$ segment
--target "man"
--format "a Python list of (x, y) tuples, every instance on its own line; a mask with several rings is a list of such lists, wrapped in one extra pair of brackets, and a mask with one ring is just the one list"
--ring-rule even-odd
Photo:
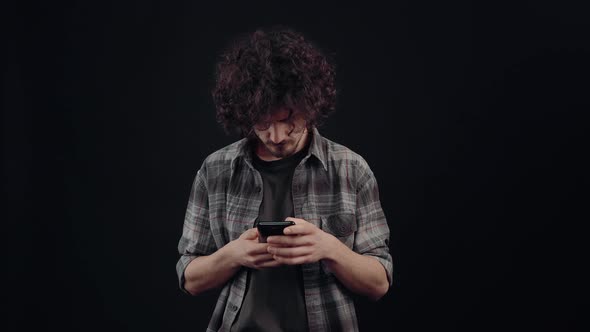
[[(211, 288), (223, 287), (207, 331), (357, 331), (358, 326), (351, 294), (355, 293), (377, 300), (387, 292), (392, 282), (392, 260), (388, 249), (389, 229), (380, 204), (376, 179), (364, 159), (349, 149), (321, 136), (317, 127), (335, 107), (334, 69), (315, 46), (290, 29), (276, 27), (267, 31), (259, 30), (238, 40), (223, 56), (217, 67), (217, 79), (213, 93), (218, 119), (227, 131), (237, 130), (244, 138), (209, 155), (198, 170), (191, 191), (182, 234), (178, 247), (181, 256), (177, 266), (180, 288), (193, 296)], [(260, 220), (291, 220), (296, 224), (285, 228), (284, 235), (269, 236), (266, 243), (260, 243), (255, 223)]]

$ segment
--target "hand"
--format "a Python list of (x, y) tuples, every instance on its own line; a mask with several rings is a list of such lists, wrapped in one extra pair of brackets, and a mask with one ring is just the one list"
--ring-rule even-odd
[(267, 238), (268, 246), (267, 250), (277, 262), (288, 265), (296, 265), (308, 263), (314, 263), (322, 259), (328, 258), (330, 253), (334, 250), (339, 242), (335, 237), (319, 229), (313, 224), (301, 219), (288, 217), (286, 221), (293, 221), (297, 224), (284, 229), (284, 236), (270, 236)]
[(246, 231), (237, 239), (231, 242), (232, 246), (232, 251), (237, 262), (241, 266), (256, 269), (280, 266), (281, 264), (274, 260), (272, 255), (267, 252), (268, 243), (259, 243), (258, 240), (259, 234), (257, 228), (253, 228)]

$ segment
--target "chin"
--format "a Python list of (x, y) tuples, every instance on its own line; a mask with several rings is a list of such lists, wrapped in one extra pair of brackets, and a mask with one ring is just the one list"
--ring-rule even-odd
[(272, 155), (278, 158), (283, 158), (289, 155), (284, 151), (276, 151), (272, 153)]
[(293, 154), (294, 150), (295, 149), (283, 149), (279, 150), (271, 150), (272, 153), (275, 157), (280, 158), (284, 158), (289, 156)]

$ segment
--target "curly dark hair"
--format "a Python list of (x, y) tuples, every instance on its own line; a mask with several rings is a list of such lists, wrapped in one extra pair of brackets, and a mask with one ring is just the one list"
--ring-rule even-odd
[(275, 26), (267, 30), (258, 29), (252, 33), (240, 35), (222, 55), (216, 67), (216, 82), (212, 92), (218, 122), (222, 124), (227, 133), (235, 131), (243, 137), (249, 134), (253, 125), (260, 119), (270, 114), (274, 107), (286, 105), (304, 112), (308, 127), (320, 126), (325, 118), (335, 110), (336, 102), (335, 69), (333, 65), (314, 43), (307, 40), (298, 32), (283, 26)]

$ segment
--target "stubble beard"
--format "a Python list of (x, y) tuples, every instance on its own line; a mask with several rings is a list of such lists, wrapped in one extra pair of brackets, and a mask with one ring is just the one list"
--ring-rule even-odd
[(265, 144), (267, 149), (274, 157), (279, 158), (285, 158), (290, 156), (294, 154), (303, 137), (305, 132), (303, 132), (293, 143), (289, 142), (283, 143), (278, 145), (271, 142)]

